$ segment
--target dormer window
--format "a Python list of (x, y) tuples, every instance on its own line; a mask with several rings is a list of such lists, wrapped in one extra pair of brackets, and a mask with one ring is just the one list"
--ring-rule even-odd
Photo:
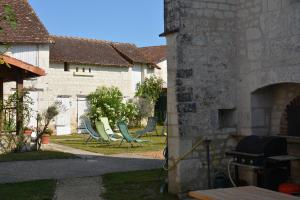
[(65, 62), (64, 63), (64, 71), (68, 72), (69, 71), (70, 71), (69, 63)]

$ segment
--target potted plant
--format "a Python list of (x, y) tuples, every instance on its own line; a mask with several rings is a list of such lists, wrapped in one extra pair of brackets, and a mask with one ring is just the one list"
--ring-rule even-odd
[(45, 130), (42, 135), (41, 140), (42, 144), (49, 144), (49, 137), (53, 134), (53, 130), (49, 128), (45, 129)]
[(52, 130), (47, 127), (50, 125), (50, 124), (59, 113), (61, 103), (57, 102), (56, 103), (50, 106), (42, 113), (37, 115), (37, 136), (35, 140), (35, 149), (39, 151), (41, 147), (41, 144), (48, 144), (49, 142), (49, 137), (53, 132)]
[(24, 129), (23, 134), (27, 136), (31, 136), (31, 135), (33, 131), (33, 129), (29, 127), (24, 127)]

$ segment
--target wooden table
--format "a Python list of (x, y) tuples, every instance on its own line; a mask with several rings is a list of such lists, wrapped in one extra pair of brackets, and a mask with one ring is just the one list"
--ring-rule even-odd
[(300, 197), (297, 197), (265, 189), (252, 186), (246, 186), (244, 187), (239, 187), (231, 188), (219, 189), (205, 190), (195, 191), (189, 192), (189, 196), (196, 199), (201, 200), (300, 200)]

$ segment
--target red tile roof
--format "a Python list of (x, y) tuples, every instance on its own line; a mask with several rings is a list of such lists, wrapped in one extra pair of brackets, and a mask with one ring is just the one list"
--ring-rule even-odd
[(166, 46), (164, 45), (160, 46), (155, 46), (145, 47), (139, 48), (139, 49), (144, 56), (150, 61), (153, 63), (157, 63), (156, 64), (162, 61), (167, 59), (167, 55)]
[[(41, 76), (45, 76), (46, 75), (45, 71), (41, 68), (32, 65), (12, 57), (5, 55), (0, 55), (0, 59), (4, 60), (4, 62), (8, 64), (10, 68), (9, 69), (13, 70), (17, 69), (18, 70), (23, 70), (25, 75), (24, 79), (25, 78), (29, 78)], [(2, 78), (10, 80), (11, 79), (15, 77), (7, 77), (6, 74), (4, 78), (3, 76)], [(0, 66), (0, 71), (4, 69), (7, 70), (8, 67), (6, 67)], [(0, 76), (1, 77), (1, 74)]]
[(42, 23), (39, 19), (27, 0), (0, 0), (0, 13), (4, 14), (3, 13), (3, 8), (5, 5), (9, 5), (12, 7), (16, 17), (17, 25), (15, 29), (10, 26), (5, 20), (1, 20), (0, 25), (4, 30), (0, 34), (0, 42), (5, 43), (50, 43), (50, 38), (48, 32)]
[(125, 57), (132, 63), (137, 63), (150, 64), (151, 62), (139, 51), (138, 47), (133, 44), (125, 43), (112, 43), (112, 45), (121, 55)]
[(55, 63), (67, 62), (77, 64), (87, 64), (96, 65), (113, 66), (117, 66), (128, 67), (132, 65), (126, 59), (119, 55), (119, 53), (111, 46), (111, 42), (98, 40), (80, 38), (70, 37), (66, 37), (52, 36), (54, 43), (50, 45), (50, 62)]

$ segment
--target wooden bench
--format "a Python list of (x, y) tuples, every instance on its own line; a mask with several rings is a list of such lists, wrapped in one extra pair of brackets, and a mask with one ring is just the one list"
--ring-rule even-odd
[(205, 190), (195, 191), (189, 192), (189, 196), (196, 199), (201, 200), (300, 200), (300, 197), (297, 197), (265, 189), (252, 186), (246, 186), (244, 187), (237, 187), (233, 188), (217, 189)]

